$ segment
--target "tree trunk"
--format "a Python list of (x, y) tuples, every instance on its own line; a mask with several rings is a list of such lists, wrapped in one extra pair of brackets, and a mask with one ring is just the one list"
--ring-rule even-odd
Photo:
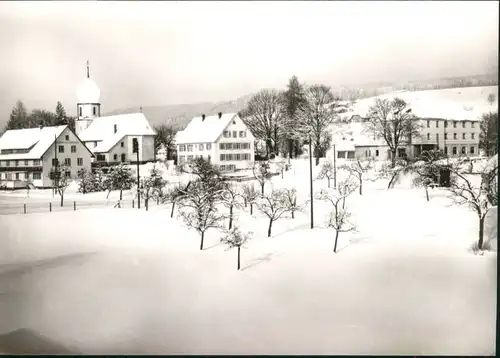
[(394, 182), (399, 173), (397, 172), (395, 172), (391, 178), (388, 185), (387, 189), (389, 189), (393, 186), (393, 182)]
[(359, 194), (362, 195), (362, 182), (363, 184), (362, 179), (360, 179), (359, 182), (360, 183), (359, 190)]
[(149, 199), (147, 198), (143, 200), (145, 201), (144, 202), (146, 211), (148, 211), (148, 205)]
[(481, 250), (483, 249), (484, 233), (484, 227), (485, 215), (479, 218), (479, 236), (478, 245), (478, 249)]
[(319, 152), (317, 152), (315, 158), (315, 166), (318, 166), (320, 161)]
[(122, 197), (123, 189), (120, 189), (120, 200), (122, 200)]
[(336, 231), (335, 239), (334, 248), (334, 253), (336, 253), (337, 245), (339, 234), (339, 233), (340, 232)]
[(426, 185), (423, 187), (425, 188), (426, 198), (428, 202), (430, 201), (429, 196), (428, 190), (428, 186)]
[(201, 239), (200, 246), (200, 250), (203, 250), (204, 238), (204, 232), (201, 232)]
[(272, 226), (273, 222), (273, 219), (270, 219), (268, 229), (268, 237), (272, 236), (271, 235)]
[(293, 154), (293, 141), (294, 140), (290, 139), (288, 141), (288, 150), (290, 159), (292, 158)]
[(292, 219), (294, 219), (294, 210), (292, 210), (291, 213)]
[(173, 218), (174, 211), (175, 207), (175, 201), (173, 201), (172, 204), (171, 214), (171, 218)]
[(233, 206), (231, 205), (229, 209), (230, 209), (229, 220), (229, 230), (231, 230), (233, 221)]
[(328, 188), (330, 188), (330, 179), (331, 178), (327, 177), (328, 184)]
[(238, 249), (237, 264), (237, 270), (240, 270), (240, 251), (241, 247), (239, 246), (236, 248)]
[(396, 163), (396, 150), (391, 150), (391, 167), (394, 168)]
[(261, 194), (264, 195), (264, 189), (265, 183), (261, 183), (260, 186), (261, 184)]
[(63, 207), (64, 201), (64, 194), (60, 193), (60, 198), (61, 198), (60, 202), (60, 206)]
[(250, 203), (250, 214), (253, 215), (253, 203)]
[(108, 190), (108, 192), (106, 198), (107, 199), (108, 199), (111, 192), (111, 190)]
[(247, 207), (248, 203), (246, 198), (244, 198), (244, 202), (245, 208)]

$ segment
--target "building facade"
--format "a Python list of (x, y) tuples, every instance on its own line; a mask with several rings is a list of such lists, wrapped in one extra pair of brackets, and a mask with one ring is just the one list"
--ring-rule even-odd
[(177, 162), (179, 166), (183, 166), (196, 157), (203, 157), (211, 163), (218, 166), (222, 171), (230, 171), (247, 169), (252, 167), (255, 159), (254, 148), (255, 138), (239, 116), (235, 113), (218, 114), (211, 116), (202, 116), (193, 118), (186, 128), (182, 131), (178, 132), (176, 136), (177, 156)]
[(92, 153), (69, 127), (65, 125), (59, 126), (12, 130), (7, 130), (0, 139), (0, 187), (6, 189), (25, 188), (29, 186), (37, 188), (48, 188), (54, 186), (49, 173), (56, 164), (64, 165), (70, 169), (66, 174), (68, 178), (76, 178), (80, 169), (90, 170), (91, 166)]

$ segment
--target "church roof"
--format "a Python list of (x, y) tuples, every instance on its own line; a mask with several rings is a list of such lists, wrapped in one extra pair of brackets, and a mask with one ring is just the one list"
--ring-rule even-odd
[(227, 113), (222, 115), (220, 119), (219, 119), (218, 115), (206, 116), (203, 121), (201, 116), (193, 118), (185, 129), (177, 133), (175, 140), (177, 144), (204, 143), (214, 143), (228, 125), (233, 118), (239, 116), (235, 113)]
[(66, 128), (67, 124), (60, 126), (54, 126), (48, 127), (10, 130), (6, 131), (0, 139), (0, 150), (16, 150), (29, 151), (26, 153), (0, 154), (0, 160), (40, 159), (50, 147)]
[[(94, 118), (88, 128), (83, 131), (79, 136), (82, 141), (85, 142), (93, 141), (100, 142), (96, 147), (91, 150), (94, 152), (107, 152), (123, 138), (126, 136), (142, 136), (155, 135), (156, 133), (149, 123), (143, 113), (134, 113), (130, 114), (125, 114)], [(115, 124), (116, 126), (116, 134), (115, 131)]]
[(99, 103), (100, 95), (100, 90), (94, 81), (90, 78), (86, 78), (77, 89), (77, 97), (78, 103)]

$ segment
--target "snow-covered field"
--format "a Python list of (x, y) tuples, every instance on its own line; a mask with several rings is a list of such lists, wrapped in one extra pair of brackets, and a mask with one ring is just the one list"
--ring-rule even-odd
[[(364, 182), (363, 195), (354, 194), (346, 201), (358, 227), (358, 232), (341, 234), (337, 254), (332, 253), (334, 232), (324, 227), (327, 205), (315, 200), (315, 229), (309, 229), (309, 206), (294, 219), (287, 217), (274, 223), (272, 237), (266, 238), (267, 220), (255, 208), (253, 217), (247, 211), (238, 211), (237, 224), (245, 231), (252, 230), (255, 236), (242, 251), (242, 271), (236, 271), (236, 252), (219, 244), (220, 233), (208, 230), (203, 251), (199, 251), (199, 235), (187, 230), (179, 219), (170, 219), (170, 206), (152, 206), (150, 211), (112, 208), (39, 214), (0, 216), (0, 334), (22, 328), (29, 328), (86, 353), (305, 354), (420, 354), (485, 355), (495, 353), (496, 301), (496, 253), (488, 252), (483, 256), (470, 254), (469, 248), (477, 238), (477, 219), (467, 208), (453, 207), (442, 189), (431, 190), (431, 201), (427, 203), (423, 189), (411, 189), (408, 177), (391, 190), (385, 190), (387, 181)], [(292, 170), (273, 178), (269, 187), (296, 187), (301, 203), (309, 198), (308, 161), (294, 161)], [(327, 185), (325, 181), (314, 181), (315, 191)], [(38, 260), (34, 268), (22, 263)]]

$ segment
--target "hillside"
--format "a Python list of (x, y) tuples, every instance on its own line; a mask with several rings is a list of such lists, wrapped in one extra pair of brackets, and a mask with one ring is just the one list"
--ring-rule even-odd
[[(333, 87), (334, 92), (344, 99), (351, 100), (361, 99), (401, 91), (417, 91), (484, 86), (498, 86), (498, 73), (433, 79), (418, 81), (409, 81), (401, 83), (394, 82), (339, 86)], [(253, 94), (249, 94), (232, 101), (212, 102), (201, 103), (143, 107), (143, 112), (153, 125), (166, 124), (170, 124), (179, 129), (183, 129), (191, 118), (203, 113), (207, 114), (213, 114), (219, 112), (237, 112), (243, 109)], [(137, 112), (137, 107), (131, 108), (119, 109), (108, 112), (102, 115), (109, 115), (131, 113)]]

